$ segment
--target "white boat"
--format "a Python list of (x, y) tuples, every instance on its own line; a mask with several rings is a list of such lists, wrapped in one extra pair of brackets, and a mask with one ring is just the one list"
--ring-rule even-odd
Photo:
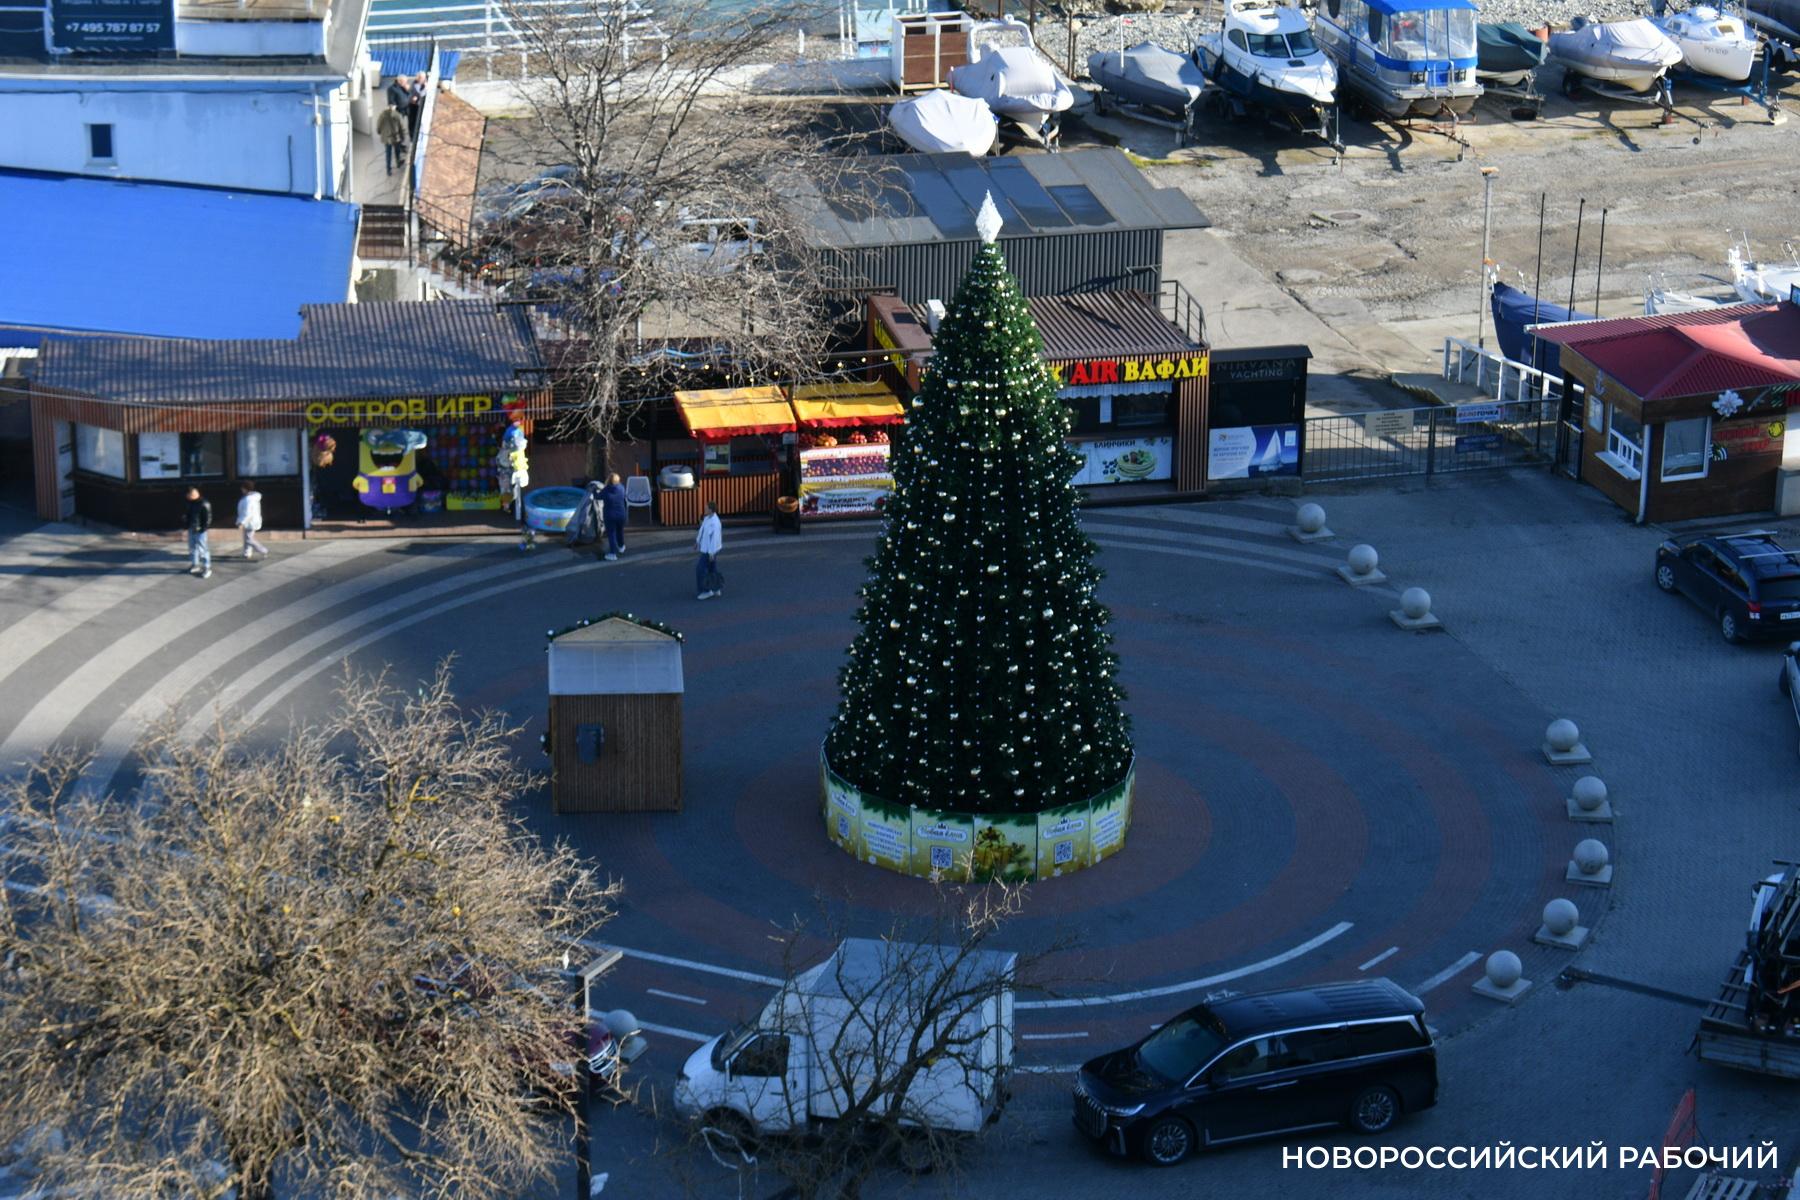
[(1324, 0), (1317, 10), (1314, 29), (1323, 52), (1334, 60), (1339, 73), (1340, 97), (1347, 90), (1389, 119), (1467, 115), (1484, 90), (1478, 80), (1477, 7), (1473, 0)]
[(1206, 80), (1199, 68), (1181, 55), (1150, 42), (1143, 42), (1127, 50), (1095, 52), (1088, 57), (1088, 75), (1106, 93), (1125, 103), (1185, 117), (1206, 86)]
[(888, 123), (895, 135), (915, 150), (926, 153), (965, 153), (977, 157), (987, 154), (997, 139), (998, 123), (994, 112), (981, 100), (960, 95), (947, 89), (935, 89), (896, 103), (889, 110)]
[(969, 32), (970, 62), (950, 70), (949, 82), (958, 94), (984, 101), (997, 115), (1009, 120), (1032, 139), (1052, 146), (1057, 138), (1059, 117), (1066, 112), (1084, 112), (1092, 108), (1092, 96), (1075, 86), (1057, 70), (1052, 60), (1036, 47), (1028, 26), (1017, 18), (1009, 17), (998, 20), (977, 22)]
[(1800, 254), (1796, 254), (1791, 244), (1787, 247), (1790, 258), (1789, 263), (1759, 263), (1752, 258), (1747, 239), (1741, 239), (1728, 251), (1728, 265), (1731, 272), (1733, 288), (1744, 301), (1758, 303), (1789, 300), (1800, 285)]
[(1682, 61), (1680, 48), (1652, 22), (1644, 18), (1602, 23), (1591, 17), (1578, 16), (1570, 29), (1549, 36), (1550, 56), (1574, 76), (1620, 87), (1633, 92), (1646, 93), (1656, 90), (1667, 72)]
[(1680, 49), (1684, 66), (1698, 73), (1735, 82), (1747, 81), (1753, 69), (1757, 51), (1757, 39), (1747, 31), (1744, 22), (1735, 16), (1721, 13), (1716, 7), (1704, 5), (1650, 19)]
[(1314, 42), (1309, 21), (1297, 8), (1271, 0), (1227, 0), (1220, 29), (1200, 36), (1194, 54), (1208, 80), (1234, 96), (1265, 108), (1286, 111), (1315, 112), (1335, 103), (1338, 80), (1337, 69)]

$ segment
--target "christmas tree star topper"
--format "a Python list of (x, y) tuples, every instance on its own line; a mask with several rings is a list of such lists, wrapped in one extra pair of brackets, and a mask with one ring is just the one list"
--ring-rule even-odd
[(1003, 220), (989, 192), (984, 195), (984, 199), (976, 219), (976, 228), (982, 242), (986, 244), (993, 244), (1002, 228)]

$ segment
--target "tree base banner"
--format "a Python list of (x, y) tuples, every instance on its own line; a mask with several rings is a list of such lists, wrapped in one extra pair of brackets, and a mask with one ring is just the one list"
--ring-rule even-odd
[(863, 862), (922, 878), (936, 877), (962, 881), (1028, 882), (1064, 876), (1102, 861), (1122, 848), (1130, 824), (1135, 785), (1135, 760), (1121, 780), (1088, 800), (1033, 814), (985, 814), (898, 806), (865, 792), (836, 774), (821, 751), (821, 803), (828, 836), (840, 848)]

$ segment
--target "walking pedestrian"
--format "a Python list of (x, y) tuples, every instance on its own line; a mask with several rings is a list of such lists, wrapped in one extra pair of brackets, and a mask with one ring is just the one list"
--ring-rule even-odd
[(407, 123), (399, 107), (391, 106), (383, 109), (376, 122), (376, 132), (384, 148), (387, 174), (391, 176), (396, 167), (405, 168), (407, 135)]
[(601, 512), (605, 536), (606, 551), (603, 558), (608, 561), (614, 560), (625, 552), (624, 531), (628, 516), (627, 493), (617, 472), (608, 476), (607, 484), (600, 492)]
[(722, 595), (723, 578), (717, 567), (717, 558), (722, 548), (722, 523), (717, 511), (716, 502), (707, 501), (706, 514), (700, 524), (696, 540), (696, 547), (699, 555), (696, 569), (697, 599), (702, 600)]
[(243, 535), (243, 557), (247, 560), (254, 558), (255, 552), (259, 552), (266, 558), (269, 550), (255, 536), (262, 526), (262, 495), (252, 480), (242, 480), (241, 485), (241, 495), (237, 508), (236, 523)]
[(212, 521), (212, 509), (197, 487), (191, 487), (187, 490), (184, 518), (190, 561), (189, 573), (209, 579), (212, 573), (208, 534)]
[(386, 90), (387, 102), (390, 107), (404, 112), (410, 101), (410, 79), (406, 76), (396, 75), (391, 80)]
[(427, 73), (420, 72), (414, 76), (407, 89), (409, 99), (407, 114), (410, 141), (417, 143), (419, 126), (424, 108), (427, 89)]

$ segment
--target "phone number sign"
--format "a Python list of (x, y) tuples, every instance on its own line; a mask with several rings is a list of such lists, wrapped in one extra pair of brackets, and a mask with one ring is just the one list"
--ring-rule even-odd
[(51, 48), (56, 51), (99, 53), (153, 53), (175, 49), (175, 21), (173, 0), (51, 0)]

